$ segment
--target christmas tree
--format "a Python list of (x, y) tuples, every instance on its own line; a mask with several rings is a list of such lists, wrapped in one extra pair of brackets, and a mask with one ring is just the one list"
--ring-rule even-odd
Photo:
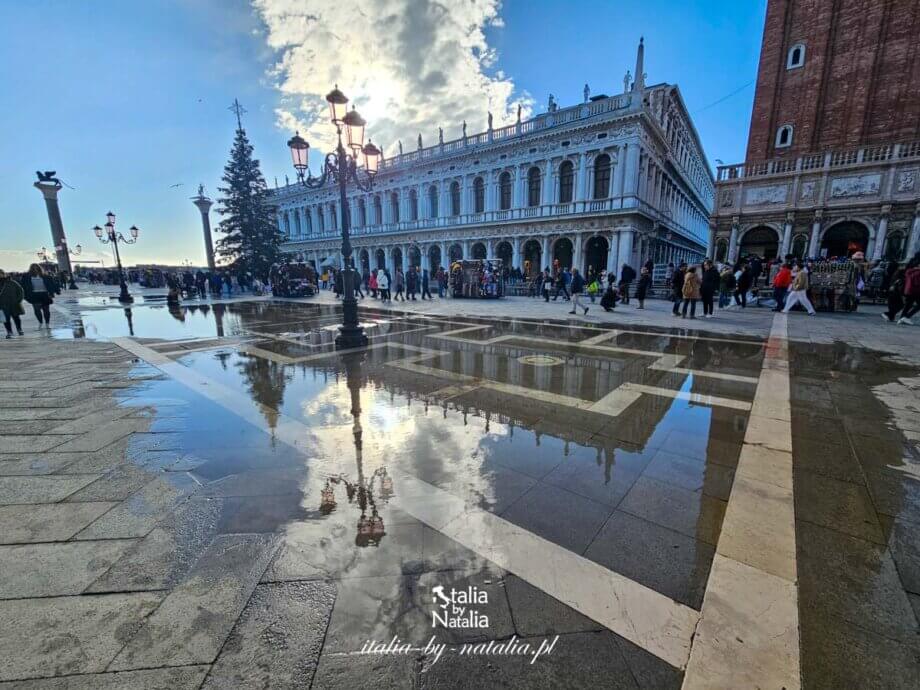
[(253, 276), (265, 280), (272, 264), (277, 261), (282, 237), (276, 223), (275, 210), (270, 202), (268, 187), (261, 173), (259, 161), (253, 158), (253, 150), (239, 119), (241, 109), (236, 101), (234, 107), (238, 109), (238, 126), (230, 158), (224, 169), (223, 180), (225, 186), (217, 187), (222, 196), (218, 200), (218, 213), (223, 217), (217, 229), (225, 235), (217, 243), (218, 254), (236, 271), (251, 272)]

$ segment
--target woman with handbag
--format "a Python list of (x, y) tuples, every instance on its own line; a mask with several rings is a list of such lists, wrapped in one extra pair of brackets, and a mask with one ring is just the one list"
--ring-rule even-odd
[(44, 272), (41, 266), (37, 264), (31, 264), (28, 273), (23, 278), (23, 286), (25, 300), (31, 304), (40, 328), (44, 325), (50, 328), (50, 306), (53, 302), (53, 295), (59, 291), (53, 279)]
[(12, 324), (14, 323), (20, 336), (24, 335), (21, 324), (20, 316), (25, 313), (22, 304), (24, 292), (20, 284), (7, 275), (4, 271), (0, 270), (0, 309), (3, 313), (7, 339), (12, 338)]

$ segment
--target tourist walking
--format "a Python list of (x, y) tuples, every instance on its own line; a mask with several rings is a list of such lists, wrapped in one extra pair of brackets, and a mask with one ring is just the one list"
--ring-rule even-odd
[(22, 305), (24, 294), (22, 286), (11, 277), (6, 275), (4, 271), (0, 270), (0, 309), (3, 313), (7, 340), (12, 338), (12, 327), (14, 323), (19, 336), (24, 335), (20, 317), (24, 312)]
[(704, 318), (712, 318), (714, 310), (714, 300), (716, 292), (720, 289), (721, 276), (711, 261), (707, 259), (703, 264), (703, 270), (701, 280), (700, 291)]
[(635, 280), (636, 276), (635, 270), (628, 264), (624, 263), (621, 270), (621, 280), (622, 302), (624, 304), (629, 304), (629, 291), (631, 283)]
[(588, 312), (588, 306), (581, 304), (585, 287), (585, 282), (583, 278), (580, 274), (577, 268), (573, 268), (572, 273), (571, 293), (572, 295), (572, 308), (569, 314), (575, 314), (578, 308), (583, 308), (585, 316)]
[(898, 323), (904, 325), (913, 325), (911, 319), (920, 309), (920, 259), (916, 256), (909, 261), (905, 272), (904, 287), (904, 307), (900, 317)]
[(675, 317), (680, 315), (680, 307), (683, 300), (683, 285), (687, 268), (685, 263), (682, 261), (672, 275), (672, 291), (671, 296), (673, 305), (672, 313)]
[(735, 288), (735, 278), (734, 273), (730, 265), (724, 264), (720, 276), (719, 308), (722, 309), (728, 306), (731, 301), (731, 296)]
[(406, 296), (416, 302), (416, 295), (418, 284), (418, 275), (414, 266), (410, 266), (407, 272), (405, 281), (406, 285)]
[(695, 266), (691, 266), (687, 270), (684, 276), (682, 289), (683, 303), (681, 317), (686, 319), (688, 308), (690, 308), (690, 318), (695, 319), (696, 302), (701, 298), (700, 287), (701, 283)]
[(542, 293), (544, 297), (545, 302), (550, 302), (549, 298), (550, 288), (552, 284), (552, 279), (548, 268), (544, 270), (542, 278)]
[(783, 262), (773, 281), (773, 286), (775, 306), (773, 311), (778, 312), (782, 310), (785, 302), (787, 292), (792, 282), (792, 274), (789, 264)]
[(751, 287), (752, 281), (750, 270), (746, 264), (742, 263), (739, 268), (735, 273), (735, 287), (734, 297), (737, 304), (746, 309), (747, 294)]
[(40, 265), (32, 263), (22, 285), (25, 299), (31, 304), (40, 328), (44, 325), (50, 328), (50, 306), (53, 302), (53, 296), (56, 292), (56, 286), (54, 280), (46, 274)]
[(380, 295), (381, 301), (390, 301), (389, 278), (383, 269), (378, 269), (377, 274), (376, 281)]
[(428, 269), (423, 269), (421, 281), (421, 300), (427, 299), (432, 300), (433, 298), (429, 288), (430, 278)]
[(600, 303), (602, 308), (607, 312), (612, 312), (615, 308), (617, 297), (616, 291), (612, 283), (608, 283), (608, 284)]
[(807, 311), (809, 315), (815, 315), (815, 310), (807, 295), (807, 291), (809, 288), (809, 273), (803, 267), (799, 266), (798, 271), (791, 283), (791, 290), (785, 298), (785, 306), (782, 313), (788, 314), (792, 307), (797, 303), (802, 305)]
[(645, 265), (641, 270), (636, 292), (636, 297), (639, 303), (638, 309), (644, 309), (644, 302), (651, 287), (652, 283), (652, 274), (650, 269)]
[(405, 277), (401, 268), (396, 268), (395, 285), (396, 290), (395, 292), (394, 301), (405, 301), (404, 289), (405, 287)]

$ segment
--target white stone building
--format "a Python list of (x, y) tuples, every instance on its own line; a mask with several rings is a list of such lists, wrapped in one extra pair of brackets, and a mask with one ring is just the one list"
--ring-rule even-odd
[[(645, 87), (640, 43), (635, 82), (631, 83), (627, 72), (622, 95), (587, 97), (581, 104), (559, 109), (550, 98), (549, 111), (525, 121), (476, 134), (465, 136), (383, 160), (371, 194), (351, 188), (348, 207), (356, 267), (406, 267), (407, 263), (431, 269), (457, 258), (501, 258), (508, 265), (534, 271), (548, 266), (554, 258), (581, 271), (619, 268), (626, 262), (636, 268), (649, 259), (662, 266), (671, 261), (702, 259), (707, 250), (715, 181), (677, 86), (664, 84)], [(282, 249), (318, 266), (341, 265), (340, 211), (337, 186), (312, 190), (295, 183), (273, 190), (281, 229), (288, 239)]]

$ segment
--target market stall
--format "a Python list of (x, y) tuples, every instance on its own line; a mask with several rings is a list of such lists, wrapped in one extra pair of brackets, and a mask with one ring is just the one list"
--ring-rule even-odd
[(450, 267), (449, 285), (451, 296), (456, 297), (479, 298), (499, 298), (504, 296), (504, 281), (502, 273), (502, 262), (499, 258), (490, 260), (462, 260), (453, 262)]

